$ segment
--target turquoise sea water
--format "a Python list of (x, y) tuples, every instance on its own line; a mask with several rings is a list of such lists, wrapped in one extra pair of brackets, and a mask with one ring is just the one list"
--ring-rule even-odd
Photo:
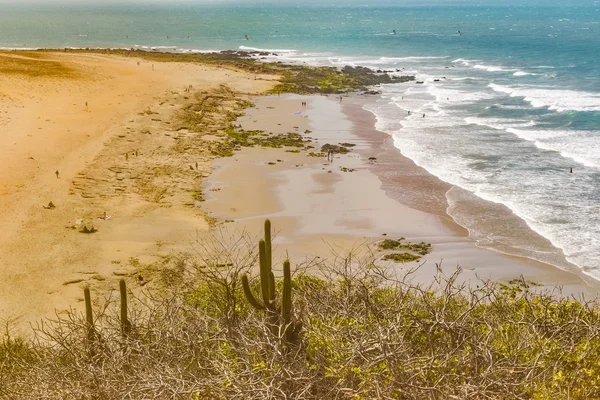
[[(456, 6), (379, 6), (375, 4), (344, 6), (214, 6), (186, 5), (24, 6), (0, 4), (0, 48), (72, 47), (131, 47), (195, 51), (233, 49), (266, 49), (278, 54), (270, 59), (321, 65), (360, 65), (380, 69), (399, 70), (398, 74), (415, 74), (423, 84), (384, 85), (380, 98), (365, 107), (377, 116), (377, 127), (393, 136), (399, 150), (439, 178), (472, 192), (482, 199), (507, 206), (528, 225), (564, 252), (568, 260), (590, 275), (600, 277), (600, 5), (592, 1), (566, 5), (512, 6), (468, 5), (468, 1)], [(482, 243), (495, 243), (516, 253), (561, 265), (522, 233), (498, 226), (494, 219), (470, 218), (469, 209), (450, 208), (451, 215)]]

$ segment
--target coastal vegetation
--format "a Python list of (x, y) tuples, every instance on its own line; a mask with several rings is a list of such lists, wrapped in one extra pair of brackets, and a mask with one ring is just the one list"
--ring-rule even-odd
[(273, 53), (250, 51), (225, 51), (209, 53), (185, 53), (116, 49), (46, 49), (31, 53), (35, 54), (50, 51), (60, 51), (72, 53), (89, 53), (114, 54), (129, 57), (136, 57), (155, 62), (189, 62), (213, 65), (259, 74), (279, 75), (281, 81), (269, 93), (296, 93), (303, 94), (334, 93), (338, 94), (357, 91), (370, 92), (367, 87), (387, 83), (398, 83), (414, 81), (415, 77), (410, 75), (404, 76), (390, 75), (388, 71), (374, 71), (368, 68), (347, 66), (341, 69), (332, 67), (286, 64), (266, 61), (267, 56), (277, 55)]
[(47, 60), (31, 57), (29, 55), (37, 53), (27, 53), (27, 57), (19, 53), (18, 57), (13, 53), (4, 53), (0, 52), (0, 74), (5, 75), (20, 75), (33, 78), (37, 77), (56, 78), (76, 78), (80, 76), (75, 70), (64, 63), (54, 60)]
[(391, 260), (391, 261), (403, 263), (417, 261), (421, 258), (420, 256), (405, 252), (406, 253), (392, 253), (384, 255), (382, 259), (386, 261)]
[[(409, 282), (414, 269), (402, 275), (374, 264), (374, 257), (354, 253), (328, 260), (316, 259), (297, 266), (272, 261), (270, 225), (267, 221), (265, 236), (256, 250), (255, 241), (245, 236), (233, 239), (219, 237), (199, 244), (197, 255), (168, 256), (154, 270), (161, 284), (135, 297), (121, 282), (119, 299), (92, 302), (87, 290), (85, 315), (72, 311), (37, 326), (33, 340), (4, 336), (0, 343), (0, 396), (7, 398), (147, 399), (152, 398), (221, 399), (243, 398), (342, 399), (483, 399), (592, 399), (600, 395), (600, 315), (596, 304), (562, 298), (556, 293), (537, 292), (529, 283), (522, 280), (505, 285), (484, 281), (468, 286), (460, 283), (460, 270), (448, 277), (439, 272), (433, 284), (424, 287)], [(276, 265), (283, 265), (283, 276), (278, 275)]]
[(414, 243), (408, 242), (403, 238), (395, 239), (386, 239), (378, 243), (378, 247), (382, 250), (394, 250), (405, 249), (416, 253), (422, 256), (426, 255), (430, 253), (432, 248), (431, 244), (423, 242), (418, 243)]
[(330, 151), (334, 153), (345, 154), (346, 154), (351, 151), (349, 150), (347, 146), (335, 145), (334, 145), (327, 143), (321, 147), (321, 152), (322, 152), (326, 153)]

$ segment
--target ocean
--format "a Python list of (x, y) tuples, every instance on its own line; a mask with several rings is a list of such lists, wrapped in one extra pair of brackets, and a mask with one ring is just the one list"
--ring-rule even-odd
[[(355, 65), (391, 70), (400, 75), (415, 75), (421, 83), (382, 85), (380, 97), (364, 106), (377, 117), (377, 128), (393, 136), (395, 146), (417, 164), (443, 180), (464, 190), (448, 191), (449, 214), (483, 246), (544, 261), (566, 269), (573, 266), (600, 280), (600, 4), (594, 1), (552, 3), (548, 5), (488, 5), (464, 0), (459, 5), (427, 4), (421, 5), (331, 5), (293, 6), (283, 4), (235, 5), (140, 5), (0, 5), (0, 48), (121, 47), (189, 52), (228, 49), (265, 50), (278, 54), (268, 59), (331, 66)], [(531, 236), (532, 229), (561, 251), (548, 251), (547, 246)]]

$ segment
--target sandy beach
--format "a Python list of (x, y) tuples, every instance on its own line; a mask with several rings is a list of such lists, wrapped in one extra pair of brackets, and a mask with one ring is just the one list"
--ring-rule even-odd
[[(202, 177), (208, 175), (215, 147), (221, 139), (209, 128), (235, 106), (236, 97), (221, 85), (242, 93), (260, 93), (272, 86), (267, 77), (258, 80), (252, 75), (225, 69), (181, 63), (152, 63), (142, 59), (86, 54), (10, 52), (0, 54), (0, 213), (0, 318), (22, 326), (71, 307), (79, 307), (84, 285), (89, 285), (96, 294), (116, 289), (114, 279), (126, 275), (143, 283), (149, 279), (137, 273), (141, 264), (149, 263), (175, 251), (188, 249), (196, 231), (209, 228), (202, 212), (194, 204), (193, 194), (200, 190)], [(75, 220), (87, 219), (99, 232), (84, 235), (74, 228)], [(200, 115), (202, 132), (192, 134), (188, 115)], [(194, 108), (198, 103), (217, 108), (222, 112)], [(112, 217), (108, 220), (98, 220), (105, 212)], [(50, 202), (56, 205), (55, 209), (44, 209)]]
[[(433, 251), (417, 263), (387, 264), (400, 272), (421, 265), (412, 278), (424, 283), (430, 282), (439, 264), (448, 275), (460, 265), (464, 271), (460, 278), (467, 281), (477, 278), (508, 282), (521, 276), (544, 287), (561, 286), (566, 294), (594, 294), (598, 287), (576, 275), (542, 263), (480, 248), (446, 215), (448, 186), (419, 168), (391, 145), (389, 136), (375, 130), (373, 116), (362, 109), (363, 99), (316, 96), (255, 96), (271, 88), (276, 77), (255, 75), (216, 67), (183, 63), (153, 63), (142, 59), (93, 54), (43, 53), (0, 53), (0, 225), (0, 319), (21, 326), (81, 304), (82, 288), (88, 285), (99, 296), (116, 289), (115, 280), (124, 276), (141, 287), (153, 279), (144, 268), (173, 253), (189, 251), (195, 240), (209, 234), (211, 225), (248, 231), (258, 236), (265, 218), (271, 218), (275, 229), (278, 260), (288, 256), (295, 262), (317, 256), (322, 260), (353, 249), (366, 247), (382, 239), (405, 237), (407, 241), (432, 243)], [(255, 106), (245, 109), (237, 122), (244, 129), (280, 134), (291, 132), (303, 134), (318, 154), (323, 144), (349, 143), (349, 154), (336, 154), (332, 163), (321, 155), (287, 148), (244, 148), (230, 157), (219, 158), (224, 135), (220, 130), (230, 111), (238, 111), (251, 96)], [(77, 219), (85, 219), (99, 231), (86, 235), (74, 226)], [(52, 209), (43, 208), (51, 202), (56, 206)]]

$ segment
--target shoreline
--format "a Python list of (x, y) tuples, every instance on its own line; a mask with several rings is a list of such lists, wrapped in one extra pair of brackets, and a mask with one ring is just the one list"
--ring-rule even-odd
[[(494, 251), (477, 245), (469, 236), (467, 229), (459, 225), (444, 211), (447, 206), (446, 191), (451, 187), (416, 165), (393, 147), (389, 147), (389, 135), (376, 130), (372, 122), (374, 115), (361, 108), (359, 99), (344, 98), (342, 107), (328, 97), (290, 95), (280, 99), (279, 106), (271, 95), (256, 99), (256, 107), (249, 110), (250, 117), (245, 116), (237, 120), (245, 130), (276, 130), (281, 122), (261, 125), (258, 120), (269, 121), (275, 112), (292, 115), (296, 106), (283, 103), (308, 101), (308, 124), (317, 147), (325, 143), (348, 141), (356, 144), (351, 153), (337, 156), (334, 165), (338, 164), (338, 156), (344, 167), (355, 168), (357, 172), (343, 173), (334, 170), (326, 176), (319, 162), (295, 155), (290, 161), (290, 154), (281, 149), (244, 149), (234, 156), (235, 161), (221, 159), (214, 162), (214, 172), (207, 180), (205, 209), (212, 215), (223, 220), (234, 220), (253, 233), (257, 233), (264, 218), (270, 218), (282, 236), (277, 243), (287, 249), (292, 257), (309, 255), (301, 252), (312, 245), (320, 258), (327, 257), (328, 246), (315, 246), (316, 224), (321, 226), (321, 237), (324, 242), (341, 241), (339, 248), (353, 248), (359, 242), (372, 244), (380, 239), (402, 236), (413, 242), (424, 240), (433, 244), (434, 250), (431, 255), (423, 258), (426, 262), (415, 275), (420, 282), (428, 283), (435, 273), (437, 263), (443, 259), (443, 272), (450, 275), (459, 264), (463, 267), (462, 280), (487, 279), (507, 283), (521, 276), (545, 289), (561, 286), (564, 294), (593, 296), (599, 287), (596, 282), (586, 282), (582, 276), (535, 260)], [(391, 169), (397, 171), (399, 165), (408, 170), (409, 176), (419, 176), (409, 194), (417, 200), (424, 192), (428, 194), (427, 206), (416, 209), (396, 198), (384, 188), (395, 182), (385, 177), (386, 167), (383, 162), (387, 157)], [(242, 211), (231, 205), (244, 194), (226, 187), (241, 181), (252, 181), (259, 178), (263, 180), (261, 190), (274, 186), (263, 197), (269, 198), (268, 204), (257, 204), (259, 199), (245, 199), (249, 204)], [(318, 200), (308, 199), (307, 192), (339, 203), (344, 217), (337, 217), (334, 210), (328, 210), (333, 216), (325, 215), (315, 218), (308, 212), (315, 211)], [(381, 207), (370, 214), (359, 207), (369, 203), (362, 200), (350, 199), (348, 195), (353, 179), (358, 187), (374, 189), (368, 196)], [(410, 227), (397, 228), (387, 220), (395, 213), (408, 221)], [(372, 223), (369, 227), (347, 217), (352, 212), (368, 216)], [(294, 190), (290, 181), (302, 187), (293, 196), (285, 192)], [(270, 158), (283, 160), (271, 166), (261, 164)], [(299, 199), (307, 201), (310, 205), (298, 205)], [(377, 161), (367, 162), (367, 157), (376, 156)], [(242, 178), (232, 172), (244, 170)], [(302, 169), (308, 169), (303, 173), (297, 169), (302, 160)], [(287, 129), (298, 126), (300, 131), (306, 127), (292, 124)], [(313, 103), (326, 110), (316, 111)], [(338, 107), (342, 120), (333, 110)], [(428, 182), (423, 186), (422, 177)], [(331, 103), (327, 107), (323, 101)]]
[[(600, 280), (586, 274), (584, 270), (569, 262), (561, 250), (544, 237), (536, 232), (506, 206), (481, 199), (471, 192), (446, 182), (419, 166), (411, 159), (401, 153), (390, 134), (379, 131), (375, 127), (376, 115), (362, 107), (369, 101), (354, 96), (354, 101), (345, 103), (346, 115), (372, 136), (380, 135), (379, 156), (384, 155), (385, 159), (372, 166), (375, 173), (381, 178), (383, 190), (391, 197), (413, 208), (440, 216), (446, 220), (458, 235), (467, 237), (475, 243), (477, 247), (520, 259), (524, 259), (543, 264), (578, 276), (589, 286), (600, 289)], [(509, 226), (515, 227), (536, 243), (538, 250), (534, 252), (528, 252), (497, 240), (487, 240), (472, 234), (474, 228), (462, 223), (451, 212), (457, 206), (450, 201), (458, 199), (465, 204), (461, 206), (467, 209), (476, 219), (474, 212), (485, 213), (487, 218), (495, 214), (498, 227), (510, 220)], [(498, 231), (490, 230), (490, 234), (498, 234)], [(359, 135), (361, 129), (356, 128)], [(542, 257), (534, 257), (541, 253)]]

